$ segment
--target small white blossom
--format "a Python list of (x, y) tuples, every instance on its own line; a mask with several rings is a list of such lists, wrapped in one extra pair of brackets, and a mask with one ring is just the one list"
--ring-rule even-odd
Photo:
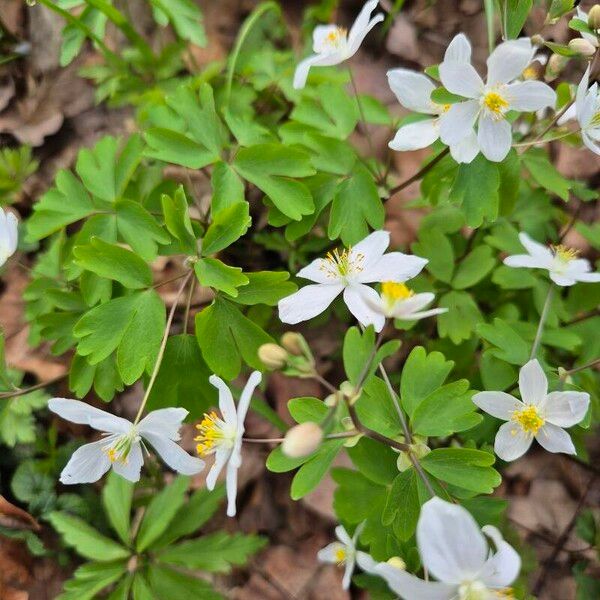
[(571, 286), (578, 282), (600, 282), (600, 273), (591, 272), (591, 266), (588, 260), (577, 258), (578, 252), (562, 245), (548, 247), (533, 240), (523, 231), (519, 236), (519, 240), (528, 253), (508, 256), (503, 260), (504, 264), (510, 267), (538, 268), (547, 270), (552, 281), (560, 286)]
[(398, 252), (384, 253), (390, 243), (390, 233), (385, 231), (376, 231), (351, 248), (331, 253), (324, 259), (317, 259), (299, 271), (297, 276), (316, 282), (279, 301), (279, 317), (283, 323), (295, 324), (312, 318), (323, 312), (342, 291), (344, 300), (350, 311), (363, 326), (374, 325), (376, 331), (381, 331), (385, 322), (384, 315), (375, 312), (369, 304), (369, 300), (376, 304), (380, 297), (374, 289), (364, 284), (387, 281), (401, 283), (417, 275), (427, 263), (427, 259)]
[(350, 537), (344, 527), (340, 525), (336, 527), (335, 532), (339, 541), (331, 543), (319, 551), (317, 555), (318, 559), (322, 562), (344, 566), (344, 574), (342, 583), (343, 589), (347, 590), (350, 586), (351, 580), (356, 564), (365, 572), (373, 573), (377, 563), (373, 559), (368, 553), (356, 549), (357, 540), (364, 527), (364, 523), (357, 527), (353, 537)]
[(425, 581), (389, 563), (379, 563), (373, 571), (384, 579), (392, 591), (404, 600), (482, 600), (507, 599), (506, 589), (516, 578), (520, 570), (521, 562), (517, 553), (502, 537), (498, 529), (490, 525), (481, 528), (465, 508), (434, 497), (423, 505), (417, 527), (417, 543), (423, 566), (429, 574), (433, 575), (438, 581)]
[(10, 256), (12, 256), (16, 250), (18, 241), (18, 221), (15, 215), (10, 212), (6, 212), (0, 207), (0, 267), (4, 265)]
[(54, 398), (48, 401), (49, 409), (63, 418), (74, 423), (84, 424), (104, 433), (103, 438), (98, 441), (84, 445), (74, 452), (61, 474), (60, 481), (64, 484), (92, 483), (98, 480), (112, 467), (115, 472), (131, 482), (139, 481), (143, 458), (142, 447), (144, 441), (149, 443), (169, 467), (178, 472), (187, 475), (192, 475), (201, 471), (205, 465), (204, 461), (189, 455), (176, 442), (180, 440), (179, 430), (189, 411), (182, 408), (171, 408), (161, 409), (151, 412), (137, 424), (94, 407), (80, 401), (62, 398)]
[(548, 107), (554, 107), (556, 100), (556, 94), (547, 84), (535, 80), (517, 81), (532, 60), (535, 50), (528, 37), (501, 43), (487, 59), (488, 75), (485, 83), (469, 61), (451, 59), (443, 61), (439, 67), (440, 78), (445, 88), (452, 93), (468, 99), (454, 104), (440, 116), (440, 136), (442, 141), (451, 147), (459, 143), (472, 133), (473, 128), (477, 123), (477, 136), (479, 148), (485, 157), (491, 161), (500, 162), (507, 156), (512, 144), (512, 127), (506, 116), (509, 111), (532, 112)]
[(339, 64), (352, 57), (358, 50), (362, 42), (371, 29), (378, 23), (384, 20), (384, 16), (381, 12), (371, 19), (371, 14), (378, 5), (379, 0), (369, 0), (363, 7), (349, 32), (336, 25), (321, 25), (316, 27), (313, 33), (313, 50), (315, 54), (301, 61), (295, 70), (293, 85), (295, 89), (301, 89), (305, 86), (310, 68), (316, 66), (331, 66)]
[(210, 383), (219, 390), (219, 409), (222, 416), (220, 417), (214, 412), (206, 415), (200, 424), (196, 426), (200, 434), (194, 439), (198, 442), (197, 449), (200, 456), (215, 455), (215, 461), (207, 476), (206, 483), (208, 489), (212, 491), (222, 470), (226, 465), (226, 487), (228, 503), (227, 515), (231, 517), (236, 515), (237, 480), (238, 470), (242, 463), (241, 452), (243, 436), (245, 430), (244, 423), (255, 387), (261, 382), (262, 374), (256, 370), (250, 376), (241, 394), (238, 406), (235, 405), (231, 391), (222, 379), (213, 374), (209, 379)]
[(579, 124), (581, 131), (582, 141), (587, 148), (596, 154), (600, 155), (600, 94), (596, 81), (588, 90), (590, 75), (590, 67), (589, 65), (578, 87), (575, 102), (565, 113), (558, 122), (561, 125), (571, 119), (576, 118)]
[(530, 361), (520, 369), (519, 378), (521, 401), (504, 392), (480, 392), (473, 397), (473, 402), (484, 411), (497, 418), (508, 421), (499, 428), (495, 441), (495, 452), (502, 460), (511, 461), (523, 455), (530, 447), (534, 438), (549, 452), (575, 454), (575, 448), (569, 435), (563, 428), (572, 426), (583, 420), (588, 409), (590, 397), (587, 393), (571, 391), (548, 393), (548, 381), (538, 361), (534, 359)]

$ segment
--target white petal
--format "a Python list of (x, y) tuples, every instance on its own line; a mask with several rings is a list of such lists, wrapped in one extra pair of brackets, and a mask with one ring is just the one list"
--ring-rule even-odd
[(378, 5), (379, 0), (369, 0), (363, 7), (352, 26), (348, 35), (348, 48), (347, 57), (351, 56), (357, 51), (365, 37), (375, 25), (384, 20), (384, 15), (380, 12), (371, 19), (371, 14)]
[(348, 590), (350, 586), (352, 577), (355, 567), (355, 555), (351, 554), (346, 559), (343, 579), (342, 580), (342, 587), (344, 590)]
[(589, 150), (598, 155), (600, 155), (600, 144), (596, 143), (589, 135), (588, 136), (584, 130), (582, 133), (582, 140), (584, 144)]
[(95, 442), (83, 445), (75, 451), (60, 475), (60, 482), (67, 485), (73, 484), (90, 483), (97, 481), (110, 469), (111, 465), (110, 461), (106, 453), (102, 449), (107, 443), (105, 439)]
[(370, 265), (372, 262), (376, 261), (382, 256), (389, 245), (390, 241), (390, 233), (386, 231), (380, 230), (372, 233), (352, 247), (351, 258), (362, 254), (364, 257), (364, 266)]
[(414, 277), (419, 274), (428, 262), (427, 259), (413, 255), (409, 255), (398, 252), (391, 252), (386, 254), (363, 270), (356, 279), (362, 283), (369, 283), (391, 281), (402, 283)]
[(562, 428), (551, 423), (546, 422), (537, 433), (535, 437), (538, 443), (548, 451), (554, 453), (576, 454), (576, 450), (569, 434)]
[(550, 270), (549, 275), (550, 278), (553, 282), (562, 287), (566, 287), (571, 286), (577, 283), (575, 279), (562, 273), (558, 273), (554, 271)]
[(326, 310), (333, 301), (341, 292), (343, 288), (343, 284), (315, 284), (306, 286), (293, 294), (279, 301), (278, 306), (280, 319), (283, 323), (294, 324), (311, 319)]
[(410, 321), (419, 320), (433, 316), (446, 313), (450, 309), (444, 308), (436, 308), (438, 309), (433, 309), (425, 311), (419, 311), (403, 317), (396, 317), (401, 319)]
[(499, 391), (486, 391), (477, 393), (473, 397), (474, 404), (492, 416), (506, 421), (510, 420), (515, 410), (519, 410), (524, 408), (523, 403), (507, 393)]
[(328, 24), (326, 25), (317, 25), (313, 31), (313, 51), (317, 54), (327, 53), (331, 48), (327, 42), (328, 38), (331, 34), (339, 34), (339, 27), (334, 24)]
[(505, 461), (513, 461), (525, 454), (531, 445), (533, 437), (526, 434), (520, 426), (513, 422), (507, 422), (500, 427), (495, 438), (494, 450), (498, 457)]
[(518, 554), (513, 547), (504, 540), (500, 532), (497, 528), (490, 525), (486, 525), (481, 529), (485, 534), (493, 540), (497, 551), (489, 557), (480, 576), (482, 581), (488, 586), (494, 588), (505, 588), (511, 585), (518, 575), (521, 567), (521, 560)]
[(575, 107), (576, 105), (576, 115), (581, 125), (585, 125), (582, 121), (582, 114), (588, 93), (589, 82), (591, 65), (588, 66), (579, 84), (577, 89)]
[(486, 560), (488, 552), (487, 543), (476, 522), (467, 510), (462, 507), (434, 497), (423, 505), (417, 527), (417, 541), (423, 564), (435, 578), (446, 584), (459, 584), (464, 580), (476, 577)]
[(455, 161), (460, 164), (462, 163), (467, 164), (471, 163), (479, 153), (479, 146), (476, 133), (472, 128), (470, 133), (459, 142), (450, 146), (450, 154)]
[(553, 263), (554, 259), (552, 252), (548, 247), (535, 241), (525, 232), (521, 232), (519, 235), (519, 241), (531, 256), (538, 258), (541, 261), (545, 261), (546, 266), (542, 268), (548, 268)]
[(398, 68), (387, 71), (388, 83), (401, 105), (410, 110), (418, 113), (433, 114), (432, 109), (431, 93), (435, 90), (435, 85), (427, 76), (408, 69)]
[(115, 462), (112, 465), (113, 470), (122, 477), (131, 482), (139, 482), (141, 469), (143, 465), (143, 456), (141, 446), (139, 443), (133, 443), (125, 463)]
[(330, 66), (338, 64), (344, 60), (344, 58), (341, 54), (337, 53), (320, 54), (310, 56), (299, 63), (295, 71), (293, 83), (294, 89), (301, 89), (305, 87), (310, 68), (314, 66)]
[(507, 86), (507, 91), (510, 103), (510, 110), (530, 112), (539, 110), (546, 107), (554, 108), (556, 101), (556, 93), (552, 88), (543, 82), (530, 80), (529, 81), (519, 82)]
[(444, 61), (439, 66), (439, 70), (440, 78), (445, 88), (452, 93), (468, 98), (476, 98), (480, 97), (483, 91), (484, 87), (483, 81), (475, 69), (470, 63), (455, 61)]
[(427, 147), (434, 143), (439, 137), (438, 119), (429, 119), (408, 124), (400, 128), (393, 139), (389, 142), (388, 146), (392, 149), (398, 151), (408, 151), (420, 149)]
[(545, 404), (544, 415), (546, 420), (555, 425), (562, 427), (570, 427), (582, 421), (586, 414), (589, 407), (590, 397), (589, 393), (572, 391), (560, 392), (556, 391), (548, 394)]
[(364, 571), (368, 573), (375, 573), (375, 569), (378, 563), (368, 554), (362, 551), (356, 551), (356, 561), (359, 567)]
[(328, 260), (321, 258), (317, 258), (297, 272), (297, 276), (317, 283), (328, 284), (337, 283), (340, 278), (332, 272)]
[(143, 436), (147, 433), (153, 433), (167, 437), (172, 440), (178, 441), (180, 437), (179, 431), (185, 418), (187, 417), (188, 411), (183, 408), (172, 408), (174, 407), (151, 411), (145, 418), (141, 420), (138, 426), (138, 430)]
[(511, 124), (503, 118), (498, 120), (493, 119), (485, 114), (482, 114), (479, 120), (478, 137), (479, 146), (483, 155), (489, 160), (493, 162), (501, 162), (506, 157), (510, 150), (512, 143), (512, 131)]
[(459, 33), (451, 41), (446, 50), (444, 57), (444, 61), (465, 62), (469, 63), (471, 60), (472, 49), (469, 41), (465, 34)]
[(170, 468), (179, 473), (186, 475), (193, 475), (202, 471), (205, 466), (205, 462), (199, 458), (190, 455), (175, 442), (167, 437), (151, 432), (146, 432), (143, 436), (152, 446), (161, 458)]
[(519, 374), (519, 386), (521, 397), (524, 403), (542, 407), (545, 401), (548, 389), (548, 382), (546, 376), (537, 359), (532, 359), (521, 368)]
[(577, 280), (581, 282), (600, 282), (600, 273), (594, 272), (592, 273), (579, 273), (577, 276)]
[(6, 224), (7, 228), (6, 232), (7, 236), (7, 249), (10, 257), (16, 250), (18, 242), (18, 221), (16, 216), (10, 211), (6, 216)]
[(557, 123), (560, 127), (569, 121), (577, 118), (577, 112), (576, 105), (572, 104), (560, 118)]
[(317, 552), (317, 557), (320, 562), (332, 564), (337, 564), (338, 562), (337, 555), (339, 551), (345, 551), (346, 549), (345, 544), (338, 542), (332, 542)]
[(85, 424), (97, 430), (112, 433), (127, 433), (133, 426), (131, 422), (127, 420), (91, 406), (89, 404), (76, 400), (61, 398), (53, 398), (48, 401), (48, 408), (61, 417), (69, 421), (80, 424)]
[(206, 480), (206, 487), (212, 491), (221, 472), (231, 455), (231, 450), (226, 448), (218, 448), (215, 454), (215, 461), (208, 474)]
[(229, 386), (219, 377), (213, 374), (209, 377), (209, 381), (214, 387), (218, 389), (219, 395), (219, 409), (226, 423), (232, 425), (237, 424), (237, 413), (233, 397)]
[(406, 299), (397, 301), (393, 310), (393, 317), (401, 319), (409, 316), (413, 313), (420, 310), (430, 304), (435, 299), (435, 295), (432, 293), (424, 293), (416, 294)]
[(244, 422), (250, 405), (251, 399), (255, 389), (260, 383), (262, 379), (262, 373), (254, 370), (248, 379), (240, 397), (237, 410), (237, 424), (238, 432), (244, 432)]
[(381, 576), (386, 582), (389, 588), (403, 600), (456, 600), (459, 586), (436, 582), (424, 581), (411, 574), (410, 574), (387, 563), (379, 563), (375, 569), (375, 573)]
[(352, 538), (341, 524), (335, 527), (335, 533), (338, 540), (344, 544), (347, 548), (354, 549), (354, 542)]
[(519, 77), (525, 69), (532, 61), (535, 50), (528, 38), (519, 38), (521, 39), (507, 41), (497, 46), (487, 60), (488, 72), (487, 82), (489, 86), (499, 83), (507, 83)]
[(510, 267), (521, 268), (519, 267), (532, 268), (548, 268), (546, 261), (542, 262), (539, 258), (534, 257), (528, 254), (523, 254), (521, 255), (514, 255), (506, 257), (503, 262), (506, 265)]
[(230, 462), (227, 467), (226, 478), (226, 490), (228, 503), (227, 508), (227, 514), (230, 518), (236, 515), (237, 482), (238, 467), (234, 466)]
[(367, 286), (360, 284), (355, 284), (347, 287), (344, 291), (344, 301), (352, 314), (362, 326), (366, 327), (372, 324), (376, 332), (382, 331), (385, 322), (385, 316), (372, 308), (372, 303), (380, 297), (375, 290)]
[(472, 133), (474, 125), (480, 110), (479, 103), (475, 101), (467, 101), (453, 104), (447, 112), (441, 115), (440, 120), (440, 137), (443, 142), (450, 146), (456, 145)]

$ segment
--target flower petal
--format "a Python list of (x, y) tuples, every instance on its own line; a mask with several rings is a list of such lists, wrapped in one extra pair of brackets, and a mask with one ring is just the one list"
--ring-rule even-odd
[(133, 443), (132, 445), (126, 461), (123, 463), (117, 461), (112, 464), (112, 467), (115, 472), (122, 477), (131, 482), (139, 482), (141, 469), (143, 465), (143, 456), (141, 446), (139, 443)]
[(219, 396), (219, 409), (224, 418), (225, 422), (232, 425), (237, 424), (237, 413), (233, 397), (229, 386), (219, 377), (213, 374), (209, 378), (209, 382), (218, 390)]
[(372, 324), (377, 332), (381, 331), (385, 323), (385, 315), (373, 309), (373, 305), (380, 297), (373, 288), (360, 284), (355, 284), (345, 288), (343, 298), (348, 308), (355, 318), (365, 327)]
[(408, 124), (400, 128), (393, 139), (389, 142), (388, 146), (392, 149), (398, 151), (410, 151), (424, 148), (429, 146), (435, 142), (439, 136), (438, 119), (428, 119)]
[(166, 436), (157, 434), (153, 432), (147, 432), (142, 435), (151, 445), (164, 462), (172, 469), (177, 472), (186, 475), (193, 475), (202, 471), (205, 466), (205, 462), (199, 458), (190, 455), (174, 441)]
[(487, 543), (476, 522), (469, 512), (461, 506), (449, 503), (435, 497), (423, 505), (417, 527), (417, 541), (424, 567), (440, 581), (449, 584), (459, 584), (465, 580), (475, 578), (486, 561), (488, 550)]
[(521, 232), (519, 235), (519, 241), (531, 256), (538, 258), (541, 261), (546, 261), (546, 266), (543, 268), (549, 268), (553, 261), (554, 257), (550, 249), (545, 245), (535, 241), (525, 232)]
[(375, 569), (378, 563), (367, 553), (362, 551), (356, 551), (356, 561), (359, 567), (364, 571), (368, 573), (375, 573)]
[(467, 101), (453, 104), (447, 112), (441, 115), (440, 120), (440, 137), (443, 142), (451, 147), (461, 142), (472, 133), (474, 125), (480, 110), (479, 102), (474, 101)]
[(326, 310), (336, 297), (340, 294), (344, 286), (340, 283), (334, 284), (317, 284), (305, 286), (293, 294), (282, 299), (278, 302), (279, 318), (283, 323), (294, 324), (311, 319)]
[(370, 283), (388, 281), (392, 281), (402, 283), (414, 277), (419, 274), (428, 262), (428, 259), (413, 255), (409, 255), (399, 252), (390, 252), (381, 257), (378, 261), (374, 261), (367, 267), (363, 271), (356, 279), (362, 283)]
[(314, 66), (331, 66), (343, 62), (344, 58), (340, 53), (336, 52), (337, 53), (330, 53), (313, 55), (301, 61), (296, 68), (294, 75), (293, 84), (294, 89), (301, 89), (305, 87), (310, 68)]
[(374, 572), (385, 580), (389, 588), (403, 600), (453, 600), (457, 598), (458, 590), (458, 585), (450, 585), (438, 582), (424, 581), (415, 576), (393, 566), (387, 563), (379, 563), (375, 568)]
[(262, 373), (258, 371), (254, 371), (249, 377), (241, 394), (237, 409), (237, 423), (238, 433), (243, 433), (244, 429), (244, 423), (252, 397), (256, 387), (259, 385), (262, 379)]
[(524, 406), (522, 402), (507, 393), (499, 391), (486, 391), (477, 393), (473, 397), (474, 404), (492, 416), (506, 421), (510, 420), (514, 411), (522, 409)]
[(317, 552), (317, 557), (320, 562), (332, 564), (337, 564), (338, 562), (337, 555), (339, 551), (346, 551), (346, 546), (342, 543), (336, 541), (329, 544)]
[(444, 62), (448, 61), (463, 62), (470, 63), (471, 59), (472, 50), (470, 42), (464, 33), (459, 33), (451, 41), (446, 50), (444, 57)]
[(355, 544), (353, 540), (346, 530), (342, 525), (338, 525), (335, 529), (335, 533), (338, 540), (344, 544), (347, 548), (354, 549)]
[(355, 554), (349, 554), (346, 559), (343, 579), (342, 580), (342, 587), (344, 590), (348, 590), (350, 586), (352, 576), (355, 569), (356, 559)]
[(468, 135), (458, 142), (450, 146), (450, 154), (455, 161), (460, 164), (467, 164), (471, 163), (480, 151), (476, 133), (472, 128)]
[(76, 400), (61, 398), (53, 398), (48, 401), (48, 408), (53, 412), (65, 419), (74, 423), (85, 424), (99, 431), (113, 433), (127, 433), (133, 426), (131, 422), (127, 420), (91, 406), (89, 404)]
[(497, 456), (505, 461), (513, 461), (525, 454), (531, 445), (533, 438), (525, 433), (519, 425), (513, 422), (507, 422), (500, 427), (495, 438), (494, 450)]
[(238, 474), (238, 467), (231, 464), (231, 462), (227, 465), (226, 478), (226, 489), (228, 505), (227, 506), (227, 514), (230, 518), (236, 515), (237, 482)]
[(439, 66), (439, 72), (440, 78), (445, 88), (452, 93), (468, 98), (477, 98), (481, 96), (484, 88), (484, 84), (481, 78), (475, 69), (470, 63), (451, 60), (442, 62)]
[(548, 422), (546, 422), (537, 433), (535, 437), (538, 443), (549, 452), (556, 453), (562, 453), (576, 455), (576, 450), (570, 436), (565, 430), (558, 426)]
[(151, 412), (139, 422), (137, 428), (140, 434), (152, 433), (167, 437), (172, 440), (177, 441), (181, 438), (179, 431), (185, 418), (189, 414), (187, 410), (181, 407), (175, 408), (170, 408), (160, 409)]
[(600, 273), (594, 272), (590, 273), (581, 273), (577, 274), (577, 280), (581, 282), (600, 282)]
[(501, 162), (506, 157), (510, 150), (512, 143), (512, 131), (511, 124), (503, 118), (498, 120), (494, 119), (483, 113), (479, 119), (478, 138), (479, 146), (483, 155), (489, 160), (493, 162)]
[(561, 273), (558, 273), (554, 271), (550, 270), (549, 275), (550, 278), (553, 282), (562, 287), (566, 287), (571, 286), (576, 284), (578, 282), (574, 278)]
[(499, 530), (495, 526), (487, 525), (481, 529), (485, 534), (492, 539), (496, 548), (496, 552), (491, 555), (486, 562), (480, 576), (483, 583), (492, 588), (505, 588), (511, 585), (518, 576), (521, 566), (521, 560), (518, 554), (511, 545), (504, 540)]
[(105, 438), (95, 442), (83, 445), (75, 451), (61, 473), (60, 478), (60, 482), (66, 485), (87, 483), (91, 483), (100, 479), (111, 467), (111, 463), (107, 455), (102, 449), (107, 443)]
[(6, 216), (6, 220), (7, 250), (10, 256), (15, 252), (17, 247), (18, 241), (18, 220), (14, 213), (10, 212)]
[(379, 3), (379, 0), (369, 0), (363, 7), (352, 26), (348, 35), (348, 40), (347, 57), (354, 55), (360, 46), (365, 37), (375, 25), (384, 20), (384, 15), (380, 12), (371, 19), (371, 15)]
[(433, 114), (432, 107), (431, 94), (436, 87), (432, 81), (425, 75), (408, 69), (400, 68), (387, 71), (387, 77), (389, 86), (397, 98), (401, 105), (410, 110), (418, 113)]
[(492, 85), (500, 83), (507, 83), (520, 77), (525, 68), (531, 63), (536, 49), (533, 47), (529, 38), (521, 38), (517, 40), (511, 40), (499, 44), (491, 54), (487, 60), (488, 71), (487, 84)]
[(540, 110), (546, 107), (554, 108), (556, 101), (556, 93), (552, 88), (543, 82), (530, 80), (529, 81), (519, 82), (507, 86), (511, 110), (528, 112)]
[(206, 488), (212, 491), (214, 489), (217, 480), (223, 468), (230, 458), (231, 450), (226, 448), (219, 448), (215, 453), (215, 460), (206, 478)]
[(327, 53), (331, 47), (327, 42), (328, 39), (331, 34), (337, 35), (339, 32), (339, 27), (334, 24), (328, 24), (324, 25), (317, 25), (313, 31), (313, 45), (312, 47), (315, 54), (320, 54)]
[(435, 299), (435, 294), (429, 292), (416, 294), (406, 299), (397, 301), (393, 310), (393, 316), (396, 318), (403, 319), (415, 312), (427, 306)]
[(335, 277), (333, 272), (329, 267), (329, 262), (325, 259), (321, 258), (317, 258), (299, 271), (296, 275), (301, 278), (307, 279), (316, 283), (329, 284), (335, 283), (340, 279), (339, 276)]
[(528, 254), (523, 254), (521, 255), (514, 255), (506, 257), (503, 262), (506, 266), (518, 268), (548, 268), (546, 264), (541, 262), (539, 259)]
[(590, 402), (590, 397), (589, 393), (572, 391), (560, 392), (556, 391), (548, 394), (545, 404), (545, 419), (549, 422), (560, 427), (570, 427), (582, 421), (587, 413)]
[(522, 400), (526, 404), (531, 404), (535, 406), (543, 406), (548, 390), (548, 382), (546, 376), (537, 359), (532, 359), (521, 368), (519, 374), (519, 387)]
[(376, 261), (382, 256), (389, 245), (390, 241), (390, 232), (379, 230), (370, 234), (354, 246), (352, 247), (351, 254), (351, 258), (361, 254), (364, 256), (364, 266), (367, 266)]

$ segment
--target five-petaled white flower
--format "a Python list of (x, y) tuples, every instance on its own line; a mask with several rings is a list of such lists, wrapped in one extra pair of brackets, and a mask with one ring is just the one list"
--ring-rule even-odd
[(591, 272), (591, 266), (588, 260), (577, 258), (578, 252), (562, 245), (548, 247), (533, 240), (523, 231), (519, 236), (519, 240), (529, 254), (512, 255), (507, 257), (503, 261), (505, 265), (512, 267), (538, 268), (548, 270), (551, 280), (559, 286), (571, 286), (578, 282), (600, 282), (600, 273)]
[[(388, 563), (379, 563), (375, 568), (374, 572), (384, 578), (390, 588), (404, 600), (487, 600), (512, 598), (506, 589), (517, 577), (521, 564), (520, 558), (514, 549), (504, 541), (500, 532), (494, 526), (486, 525), (481, 529), (466, 509), (434, 497), (423, 505), (417, 527), (417, 543), (422, 563), (427, 572), (439, 581), (425, 581)], [(490, 546), (487, 538), (493, 542), (495, 553)]]
[(16, 250), (18, 241), (18, 221), (15, 215), (10, 212), (6, 212), (0, 207), (0, 267), (4, 265), (10, 256), (12, 256)]
[[(387, 72), (389, 86), (403, 106), (415, 112), (432, 116), (433, 118), (416, 121), (400, 127), (392, 141), (388, 144), (391, 149), (398, 151), (406, 151), (424, 148), (435, 142), (440, 136), (440, 116), (450, 109), (451, 104), (442, 104), (432, 101), (431, 95), (437, 86), (425, 75), (407, 69), (399, 68)], [(469, 134), (456, 144), (450, 147), (451, 154), (455, 161), (461, 163), (470, 163), (479, 152), (479, 148), (475, 131), (471, 128)], [(449, 61), (470, 63), (471, 47), (465, 35), (458, 35), (452, 41), (446, 51), (444, 60)]]
[(230, 390), (223, 380), (216, 375), (212, 375), (209, 379), (210, 383), (218, 389), (219, 395), (219, 408), (222, 418), (214, 412), (205, 415), (201, 423), (196, 426), (200, 434), (194, 439), (198, 442), (197, 449), (199, 456), (215, 455), (215, 461), (207, 476), (206, 483), (208, 489), (212, 491), (223, 468), (227, 465), (226, 476), (226, 487), (228, 503), (227, 515), (231, 517), (236, 515), (237, 479), (238, 470), (241, 465), (241, 448), (243, 439), (245, 418), (249, 408), (253, 392), (262, 379), (261, 372), (255, 371), (250, 376), (241, 394), (237, 410)]
[(371, 19), (371, 14), (378, 5), (379, 0), (369, 0), (363, 7), (349, 32), (336, 25), (321, 25), (316, 27), (313, 33), (313, 50), (315, 54), (301, 61), (295, 70), (293, 85), (295, 89), (301, 89), (305, 86), (310, 68), (316, 66), (331, 66), (339, 64), (352, 57), (358, 50), (365, 37), (376, 24), (384, 20), (384, 16), (381, 12)]
[(495, 452), (502, 460), (511, 461), (523, 455), (529, 448), (534, 438), (549, 452), (575, 454), (575, 448), (569, 435), (563, 428), (572, 426), (582, 421), (588, 409), (590, 398), (588, 393), (571, 391), (548, 393), (548, 381), (538, 361), (534, 359), (530, 361), (520, 369), (519, 380), (521, 401), (504, 392), (489, 391), (477, 393), (472, 399), (475, 404), (490, 415), (506, 421), (498, 430), (495, 440)]
[(391, 281), (401, 283), (417, 275), (427, 263), (427, 259), (398, 252), (384, 253), (390, 243), (390, 233), (385, 231), (375, 231), (355, 246), (346, 250), (329, 253), (325, 259), (317, 259), (299, 271), (297, 276), (316, 282), (279, 301), (279, 317), (283, 323), (295, 324), (312, 318), (323, 312), (342, 291), (344, 300), (350, 311), (363, 326), (383, 324), (384, 318), (380, 315), (374, 323), (375, 314), (367, 301), (378, 303), (379, 297), (376, 291), (365, 284), (378, 282)]
[(427, 292), (416, 294), (404, 284), (390, 281), (384, 281), (381, 287), (381, 294), (376, 297), (367, 297), (367, 305), (373, 312), (371, 322), (377, 332), (382, 330), (386, 318), (398, 319), (410, 321), (418, 320), (447, 312), (448, 308), (441, 308), (426, 310), (422, 310), (434, 300), (435, 294)]
[(476, 122), (478, 126), (477, 136), (479, 148), (485, 157), (491, 161), (500, 162), (507, 156), (512, 144), (512, 125), (506, 117), (509, 111), (532, 112), (548, 107), (554, 107), (556, 100), (556, 94), (547, 84), (535, 80), (516, 81), (531, 62), (536, 51), (528, 37), (501, 43), (487, 59), (488, 75), (485, 83), (469, 61), (445, 60), (439, 66), (440, 78), (446, 90), (469, 99), (454, 104), (440, 116), (440, 136), (442, 141), (452, 147), (460, 142), (471, 133)]
[(373, 573), (377, 563), (373, 559), (368, 553), (356, 549), (357, 541), (359, 536), (364, 528), (364, 522), (357, 527), (353, 537), (350, 537), (344, 527), (340, 525), (336, 527), (335, 532), (339, 541), (331, 543), (319, 551), (317, 555), (318, 559), (322, 562), (344, 566), (344, 574), (342, 582), (343, 589), (348, 590), (356, 564), (366, 572)]
[(170, 468), (185, 475), (192, 475), (201, 471), (205, 465), (204, 461), (189, 455), (176, 442), (180, 440), (179, 430), (189, 411), (182, 408), (169, 408), (152, 411), (137, 424), (94, 407), (80, 401), (62, 398), (52, 398), (48, 403), (49, 409), (63, 418), (75, 423), (84, 424), (104, 433), (102, 439), (82, 446), (74, 452), (61, 474), (60, 481), (64, 484), (92, 483), (98, 480), (112, 467), (115, 472), (131, 482), (139, 481), (143, 458), (142, 448), (144, 440), (151, 445)]

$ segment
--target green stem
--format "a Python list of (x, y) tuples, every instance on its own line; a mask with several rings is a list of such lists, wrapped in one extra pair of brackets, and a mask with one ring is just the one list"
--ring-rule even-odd
[(488, 44), (488, 49), (490, 54), (494, 50), (495, 42), (494, 14), (494, 0), (484, 0), (484, 5), (485, 11), (487, 32)]
[(582, 366), (572, 368), (572, 369), (564, 371), (562, 379), (565, 379), (570, 376), (574, 374), (600, 364), (600, 358), (598, 358)]
[(540, 345), (544, 327), (549, 311), (551, 305), (554, 292), (554, 285), (555, 284), (551, 283), (543, 306), (538, 327), (531, 351), (530, 360), (533, 360), (536, 356)]

